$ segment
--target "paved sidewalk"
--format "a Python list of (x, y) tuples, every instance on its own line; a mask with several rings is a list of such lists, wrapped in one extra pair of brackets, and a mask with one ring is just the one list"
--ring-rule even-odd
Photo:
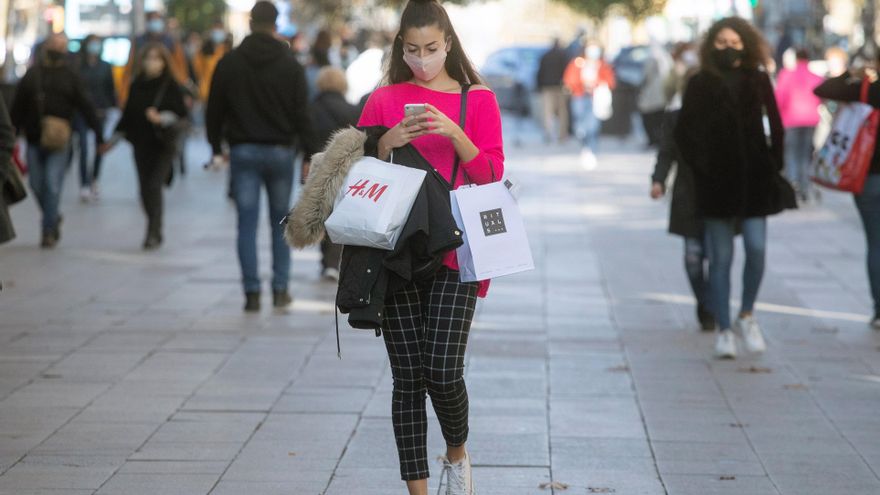
[[(596, 171), (582, 170), (573, 149), (548, 149), (535, 143), (508, 149), (508, 167), (527, 184), (521, 203), (529, 225), (537, 270), (494, 282), (489, 298), (480, 304), (469, 347), (467, 378), (471, 401), (471, 450), (480, 495), (587, 494), (843, 494), (880, 494), (880, 337), (865, 326), (870, 309), (863, 265), (863, 239), (849, 197), (827, 194), (825, 204), (775, 218), (770, 223), (769, 263), (758, 310), (771, 347), (766, 355), (725, 362), (711, 360), (712, 336), (698, 333), (683, 268), (680, 239), (665, 235), (666, 206), (647, 199), (652, 156), (610, 141)], [(39, 251), (35, 205), (30, 201), (12, 210), (21, 238), (0, 252), (0, 494), (371, 495), (406, 493), (399, 478), (390, 418), (391, 381), (382, 343), (370, 334), (342, 328), (343, 360), (336, 359), (332, 309), (333, 286), (319, 280), (316, 249), (295, 253), (293, 314), (243, 315), (234, 245), (234, 210), (225, 198), (225, 176), (194, 169), (168, 193), (166, 246), (154, 254), (140, 251), (143, 229), (128, 150), (119, 147), (107, 161), (102, 202), (84, 206), (75, 201), (75, 173), (68, 177), (63, 238), (56, 251)], [(430, 455), (444, 452), (437, 424), (430, 426)], [(199, 144), (190, 147), (191, 163), (202, 163), (208, 152)], [(263, 273), (269, 274), (266, 230), (261, 231)], [(439, 484), (439, 464), (432, 466), (432, 494)], [(568, 490), (539, 488), (552, 481), (568, 485)]]

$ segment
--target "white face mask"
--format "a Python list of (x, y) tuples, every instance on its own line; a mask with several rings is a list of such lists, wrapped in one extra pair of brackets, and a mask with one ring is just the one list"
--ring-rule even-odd
[(434, 79), (441, 71), (444, 66), (447, 55), (447, 50), (438, 50), (438, 51), (425, 57), (421, 57), (408, 53), (404, 53), (403, 60), (410, 68), (417, 79), (427, 82)]
[(591, 46), (587, 48), (586, 54), (588, 59), (593, 60), (598, 60), (601, 56), (601, 48), (600, 48), (596, 46)]
[(699, 58), (696, 52), (691, 50), (687, 50), (681, 54), (681, 60), (684, 65), (689, 68), (699, 66)]

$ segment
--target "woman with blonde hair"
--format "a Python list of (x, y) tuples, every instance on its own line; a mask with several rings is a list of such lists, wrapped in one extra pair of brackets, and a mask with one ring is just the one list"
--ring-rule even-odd
[[(334, 132), (357, 124), (360, 113), (358, 107), (349, 103), (344, 96), (348, 89), (348, 85), (345, 73), (340, 69), (330, 66), (323, 68), (318, 72), (316, 80), (317, 94), (311, 106), (311, 114), (318, 140), (322, 146), (327, 144)], [(338, 280), (342, 247), (329, 241), (329, 236), (325, 236), (321, 243), (322, 265), (321, 275), (328, 280)]]

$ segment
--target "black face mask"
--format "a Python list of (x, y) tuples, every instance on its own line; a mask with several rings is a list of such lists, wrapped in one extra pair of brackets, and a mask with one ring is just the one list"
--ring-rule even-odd
[(714, 59), (718, 66), (723, 69), (733, 69), (736, 63), (742, 60), (744, 51), (741, 49), (736, 49), (729, 47), (722, 49), (715, 49), (713, 52)]
[(46, 56), (48, 61), (54, 63), (61, 61), (65, 55), (62, 52), (53, 50), (46, 50)]

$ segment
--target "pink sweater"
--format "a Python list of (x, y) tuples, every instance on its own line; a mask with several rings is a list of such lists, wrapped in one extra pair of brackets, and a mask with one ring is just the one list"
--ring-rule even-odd
[[(478, 155), (470, 161), (461, 162), (456, 187), (469, 183), (486, 184), (495, 180), (500, 180), (504, 172), (504, 158), (500, 112), (494, 93), (483, 88), (469, 91), (465, 133), (479, 150)], [(400, 83), (379, 88), (369, 97), (357, 127), (382, 126), (390, 128), (398, 124), (404, 117), (404, 105), (414, 103), (431, 103), (454, 122), (459, 122), (461, 94), (440, 92), (409, 83)], [(446, 180), (451, 180), (455, 156), (455, 150), (449, 139), (441, 136), (427, 135), (416, 139), (411, 143)], [(459, 268), (455, 251), (449, 253), (444, 260), (444, 265), (454, 270)], [(479, 283), (478, 297), (486, 297), (489, 281)]]
[(780, 71), (775, 92), (784, 128), (807, 127), (815, 127), (820, 121), (818, 110), (821, 100), (813, 93), (814, 89), (824, 81), (822, 77), (809, 71), (807, 62), (799, 61), (795, 69)]

